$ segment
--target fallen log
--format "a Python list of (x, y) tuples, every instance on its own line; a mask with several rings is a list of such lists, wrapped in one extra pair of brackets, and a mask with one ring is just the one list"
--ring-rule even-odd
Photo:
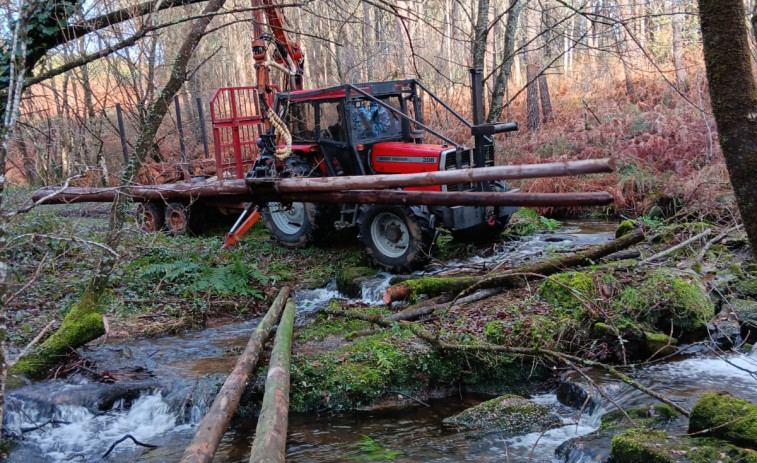
[(283, 287), (251, 337), (244, 351), (238, 360), (232, 372), (227, 378), (210, 408), (199, 424), (197, 431), (192, 441), (183, 454), (181, 462), (188, 463), (211, 462), (223, 435), (239, 402), (249, 375), (257, 363), (264, 344), (279, 317), (290, 292), (289, 287)]
[(640, 242), (644, 239), (644, 233), (639, 229), (610, 242), (572, 255), (559, 257), (509, 270), (505, 272), (491, 276), (441, 277), (431, 277), (409, 280), (389, 287), (384, 293), (383, 298), (384, 302), (388, 304), (392, 302), (414, 298), (419, 294), (425, 294), (433, 296), (446, 292), (458, 293), (463, 292), (469, 292), (473, 289), (512, 287), (521, 284), (528, 278), (533, 278), (537, 275), (546, 276), (563, 271), (568, 268), (591, 263), (607, 255), (620, 251)]
[(286, 305), (282, 318), (277, 330), (269, 366), (261, 412), (259, 416), (249, 462), (254, 463), (265, 463), (284, 462), (288, 421), (290, 380), (290, 368), (292, 337), (295, 307), (294, 299), (290, 298)]
[(280, 193), (293, 193), (338, 192), (346, 190), (370, 190), (472, 183), (514, 179), (524, 179), (575, 175), (595, 173), (612, 172), (615, 167), (615, 160), (608, 158), (536, 164), (483, 167), (408, 174), (380, 174), (364, 176), (346, 176), (311, 178), (284, 178), (280, 179), (260, 178), (250, 178), (245, 180), (250, 191), (254, 195), (260, 194), (265, 195), (274, 190)]

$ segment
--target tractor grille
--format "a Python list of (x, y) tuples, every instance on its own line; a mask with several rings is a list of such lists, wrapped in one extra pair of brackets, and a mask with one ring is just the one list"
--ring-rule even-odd
[[(442, 170), (448, 171), (458, 169), (457, 156), (455, 149), (451, 149), (442, 153), (441, 166)], [(460, 168), (465, 169), (473, 167), (473, 149), (467, 149), (461, 152), (460, 161)], [(467, 183), (463, 184), (456, 184), (446, 185), (446, 191), (470, 191), (474, 190), (474, 185), (471, 183)]]

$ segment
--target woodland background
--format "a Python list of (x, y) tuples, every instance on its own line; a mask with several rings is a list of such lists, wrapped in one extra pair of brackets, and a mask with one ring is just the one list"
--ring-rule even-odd
[[(581, 159), (613, 155), (620, 161), (618, 173), (600, 178), (543, 179), (520, 187), (532, 191), (609, 190), (615, 195), (618, 211), (636, 215), (648, 212), (651, 206), (676, 207), (702, 201), (709, 210), (730, 209), (730, 189), (710, 110), (696, 3), (688, 0), (643, 1), (568, 0), (426, 1), (367, 1), (319, 0), (281, 3), (292, 38), (301, 42), (305, 51), (306, 89), (352, 82), (417, 78), (464, 115), (470, 115), (469, 68), (476, 65), (484, 67), (488, 120), (515, 120), (522, 125), (519, 133), (499, 139), (498, 154), (506, 163), (535, 162), (547, 159)], [(151, 103), (168, 78), (173, 59), (189, 26), (205, 5), (200, 3), (156, 11), (99, 29), (53, 49), (32, 71), (36, 77), (75, 63), (83, 57), (139, 36), (134, 44), (30, 86), (22, 97), (20, 118), (9, 147), (7, 179), (13, 184), (54, 185), (79, 175), (78, 185), (116, 184), (124, 166), (114, 105), (120, 102), (125, 112), (127, 140), (133, 144)], [(185, 143), (192, 158), (204, 157), (196, 100), (204, 105), (206, 127), (210, 128), (208, 101), (217, 87), (254, 85), (254, 68), (250, 44), (253, 37), (250, 3), (230, 0), (216, 15), (190, 62), (191, 74), (180, 93)], [(176, 160), (180, 154), (175, 112), (168, 112), (150, 155), (154, 162)], [(108, 0), (82, 3), (78, 14), (83, 22), (139, 3)], [(438, 118), (434, 107), (427, 104), (426, 115), (434, 126), (464, 142), (468, 135), (452, 121)], [(13, 8), (0, 8), (3, 23), (8, 23)]]

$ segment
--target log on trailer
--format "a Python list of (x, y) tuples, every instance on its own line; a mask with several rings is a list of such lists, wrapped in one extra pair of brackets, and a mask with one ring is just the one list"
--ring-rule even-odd
[(280, 179), (264, 178), (249, 178), (245, 180), (253, 196), (266, 195), (275, 192), (282, 193), (307, 192), (338, 192), (346, 190), (365, 190), (446, 185), (505, 180), (565, 176), (596, 173), (613, 172), (615, 165), (614, 158), (523, 165), (497, 166), (408, 174), (378, 174), (374, 175), (312, 178), (284, 178)]
[[(136, 186), (130, 189), (131, 198), (136, 202), (149, 201), (195, 200), (201, 198), (212, 198), (238, 202), (254, 201), (260, 204), (271, 201), (277, 202), (370, 203), (378, 204), (477, 205), (555, 206), (606, 205), (613, 200), (608, 193), (565, 193), (543, 194), (474, 192), (383, 191), (389, 188), (416, 187), (500, 180), (560, 176), (613, 171), (614, 163), (612, 159), (591, 160), (514, 166), (500, 166), (411, 174), (391, 174), (318, 178), (256, 179)], [(33, 194), (32, 199), (43, 204), (57, 204), (87, 202), (111, 202), (115, 195), (115, 188), (72, 188), (61, 189), (49, 188), (40, 189)]]
[[(153, 200), (164, 201), (186, 199), (190, 200), (210, 197), (227, 199), (231, 201), (249, 201), (250, 194), (243, 180), (232, 180), (220, 182), (181, 183), (158, 185), (141, 185), (130, 188), (129, 193), (134, 201), (140, 202)], [(90, 202), (113, 202), (117, 188), (95, 188), (77, 187), (61, 188), (47, 187), (35, 191), (32, 196), (32, 200), (41, 204), (60, 204)]]
[(227, 378), (210, 408), (201, 421), (192, 441), (185, 451), (181, 459), (181, 463), (211, 462), (223, 435), (239, 402), (249, 375), (257, 363), (264, 344), (277, 320), (289, 296), (290, 291), (289, 287), (283, 287), (267, 313), (251, 337), (244, 351), (238, 360), (232, 372)]

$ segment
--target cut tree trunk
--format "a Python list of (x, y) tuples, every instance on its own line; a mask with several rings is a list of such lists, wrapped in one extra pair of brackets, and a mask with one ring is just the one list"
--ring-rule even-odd
[(266, 382), (261, 412), (259, 416), (249, 462), (254, 463), (281, 463), (285, 461), (286, 438), (287, 434), (289, 403), (291, 350), (293, 326), (295, 311), (295, 303), (293, 299), (289, 299), (277, 331), (271, 356)]
[(183, 454), (181, 462), (188, 463), (211, 462), (223, 435), (228, 427), (232, 416), (240, 400), (250, 374), (257, 364), (264, 345), (280, 315), (290, 292), (289, 287), (283, 287), (276, 298), (250, 338), (244, 351), (237, 361), (233, 370), (216, 396), (212, 405), (199, 424), (194, 438)]
[(520, 267), (494, 276), (430, 277), (410, 280), (391, 286), (384, 292), (383, 299), (386, 304), (401, 300), (414, 299), (420, 294), (433, 296), (445, 293), (468, 293), (474, 289), (508, 287), (515, 287), (523, 284), (526, 280), (538, 278), (561, 272), (572, 267), (589, 264), (605, 256), (629, 247), (640, 242), (644, 239), (643, 231), (637, 230), (613, 241), (572, 255), (552, 259), (542, 262)]

